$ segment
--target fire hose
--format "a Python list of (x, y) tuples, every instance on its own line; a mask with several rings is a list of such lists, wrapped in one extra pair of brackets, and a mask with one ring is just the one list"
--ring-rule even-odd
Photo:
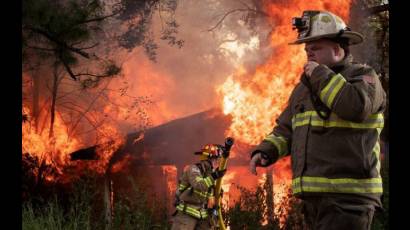
[[(221, 193), (222, 178), (220, 178), (216, 181), (215, 190), (215, 204), (217, 205), (217, 209), (218, 225), (220, 230), (226, 230), (226, 229), (222, 216), (222, 208), (221, 210), (222, 202), (222, 191)], [(230, 150), (234, 142), (233, 138), (229, 137), (225, 139), (225, 145), (223, 153), (223, 156), (219, 164), (219, 170), (225, 170), (227, 165), (227, 161), (229, 156)]]

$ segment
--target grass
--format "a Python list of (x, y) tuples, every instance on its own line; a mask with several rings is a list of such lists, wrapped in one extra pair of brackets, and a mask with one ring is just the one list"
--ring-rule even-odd
[(75, 183), (68, 199), (64, 201), (63, 194), (56, 195), (52, 198), (47, 199), (33, 199), (25, 201), (22, 206), (22, 230), (67, 230), (114, 229), (129, 230), (133, 229), (137, 230), (165, 229), (169, 229), (168, 218), (166, 214), (165, 201), (152, 199), (151, 203), (143, 191), (130, 178), (133, 194), (124, 195), (117, 195), (114, 210), (114, 214), (111, 225), (108, 229), (105, 223), (103, 202), (96, 186), (96, 180), (84, 179)]

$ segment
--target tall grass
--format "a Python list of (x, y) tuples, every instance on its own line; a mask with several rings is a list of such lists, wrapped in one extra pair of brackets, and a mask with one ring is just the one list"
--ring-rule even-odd
[(150, 204), (145, 191), (138, 187), (134, 180), (130, 179), (132, 190), (132, 194), (117, 194), (114, 207), (114, 213), (111, 226), (106, 225), (104, 217), (104, 206), (101, 194), (97, 186), (97, 179), (87, 178), (79, 181), (75, 183), (72, 190), (69, 194), (68, 199), (64, 199), (62, 194), (57, 194), (52, 198), (43, 198), (44, 202), (39, 202), (35, 199), (29, 200), (23, 203), (22, 210), (22, 230), (85, 230), (114, 229), (129, 230), (133, 229), (138, 230), (164, 229), (169, 229), (167, 212), (165, 202), (159, 199), (153, 199)]

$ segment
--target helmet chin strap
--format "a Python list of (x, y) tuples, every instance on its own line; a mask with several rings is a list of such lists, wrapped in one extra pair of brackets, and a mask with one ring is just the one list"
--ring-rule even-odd
[(211, 159), (209, 157), (208, 159), (200, 160), (206, 162), (207, 162), (211, 168), (213, 168), (213, 164)]

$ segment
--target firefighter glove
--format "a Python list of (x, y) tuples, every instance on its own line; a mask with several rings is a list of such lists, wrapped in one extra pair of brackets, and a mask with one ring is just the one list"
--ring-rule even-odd
[(213, 173), (212, 171), (211, 175), (214, 180), (220, 179), (219, 178), (223, 177), (226, 172), (226, 169), (222, 170), (218, 170), (220, 169), (218, 167)]

